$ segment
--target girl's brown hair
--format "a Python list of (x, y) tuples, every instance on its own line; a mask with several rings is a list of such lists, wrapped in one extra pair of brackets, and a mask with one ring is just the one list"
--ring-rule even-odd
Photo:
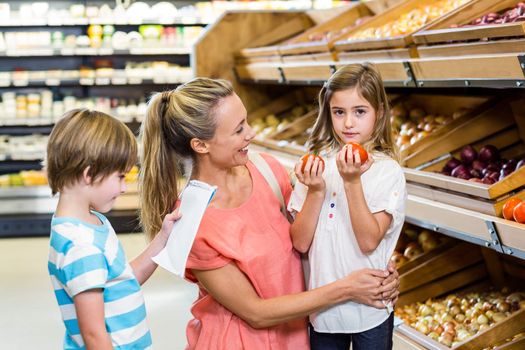
[(227, 80), (200, 78), (195, 78), (174, 90), (154, 94), (149, 101), (146, 117), (142, 124), (140, 134), (140, 141), (142, 145), (141, 168), (139, 175), (139, 189), (141, 205), (140, 216), (142, 226), (147, 236), (151, 239), (158, 233), (161, 227), (163, 217), (172, 211), (178, 196), (178, 182), (182, 175), (180, 170), (186, 160), (194, 161), (194, 153), (189, 142), (194, 138), (201, 140), (209, 140), (213, 138), (216, 128), (214, 109), (222, 99), (234, 94), (232, 86)]
[(391, 131), (390, 112), (388, 100), (381, 77), (375, 66), (369, 63), (363, 64), (353, 64), (344, 66), (334, 73), (323, 86), (319, 94), (319, 113), (309, 140), (309, 147), (310, 151), (317, 153), (323, 150), (332, 149), (340, 146), (342, 142), (335, 133), (331, 119), (330, 102), (334, 92), (355, 88), (361, 96), (369, 102), (376, 112), (376, 120), (374, 130), (369, 141), (363, 145), (368, 151), (379, 151), (397, 160), (398, 154)]
[(135, 137), (129, 128), (120, 121), (104, 113), (86, 109), (74, 109), (64, 114), (54, 127), (49, 137), (45, 166), (49, 183), (53, 194), (61, 191), (65, 186), (72, 185), (81, 178), (85, 169), (89, 167), (88, 174), (95, 180), (100, 180), (115, 172), (128, 172), (137, 161), (137, 143)]

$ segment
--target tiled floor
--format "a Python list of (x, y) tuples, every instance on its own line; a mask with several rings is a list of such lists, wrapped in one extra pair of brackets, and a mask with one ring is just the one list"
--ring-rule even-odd
[[(52, 290), (47, 272), (48, 238), (0, 239), (0, 349), (17, 350), (37, 349), (42, 350), (52, 350), (61, 349), (64, 329)], [(189, 311), (191, 303), (196, 299), (196, 287), (179, 279), (159, 268), (143, 287), (150, 326), (152, 332), (155, 350), (175, 350), (183, 349), (186, 343), (185, 326), (191, 315)], [(140, 234), (120, 234), (119, 236), (129, 259), (141, 251), (145, 244), (144, 236)]]

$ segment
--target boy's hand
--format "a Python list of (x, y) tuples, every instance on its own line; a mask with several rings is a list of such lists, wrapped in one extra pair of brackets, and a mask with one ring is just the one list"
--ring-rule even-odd
[(304, 172), (301, 171), (302, 165), (302, 161), (299, 161), (295, 166), (294, 171), (298, 181), (307, 186), (309, 191), (320, 192), (324, 192), (326, 187), (325, 181), (322, 175), (323, 171), (324, 164), (321, 162), (319, 157), (309, 156), (304, 168)]
[(178, 210), (179, 208), (179, 204), (177, 204), (176, 208), (170, 213), (165, 216), (162, 225), (161, 229), (160, 234), (161, 235), (167, 240), (172, 230), (174, 223), (181, 218), (182, 215), (180, 214)]
[(360, 179), (360, 176), (369, 169), (373, 162), (373, 157), (369, 154), (368, 160), (362, 165), (359, 153), (357, 150), (353, 150), (351, 145), (346, 145), (336, 154), (336, 162), (338, 170), (341, 176), (345, 182), (354, 182)]

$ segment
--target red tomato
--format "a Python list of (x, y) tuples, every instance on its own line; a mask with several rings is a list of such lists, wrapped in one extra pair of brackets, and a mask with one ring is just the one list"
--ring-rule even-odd
[(322, 166), (322, 171), (324, 171), (325, 167), (325, 163), (323, 158), (317, 155), (311, 154), (306, 154), (301, 157), (302, 164), (301, 167), (301, 172), (303, 172), (304, 174), (304, 170), (309, 157), (311, 156), (315, 157), (314, 159), (315, 161), (315, 158), (319, 158), (320, 162)]
[(525, 201), (521, 201), (521, 203), (517, 204), (514, 209), (513, 212), (513, 216), (515, 221), (519, 223), (525, 223)]
[[(347, 145), (351, 145), (352, 147), (352, 152), (358, 151), (360, 156), (361, 164), (364, 164), (368, 159), (368, 154), (366, 150), (358, 143), (354, 142), (348, 142)], [(355, 162), (355, 158), (354, 156), (354, 160)], [(347, 160), (347, 158), (344, 159)]]
[(504, 218), (508, 220), (514, 220), (513, 217), (513, 213), (514, 209), (518, 204), (522, 202), (520, 199), (516, 198), (510, 198), (504, 203), (502, 211), (503, 215)]

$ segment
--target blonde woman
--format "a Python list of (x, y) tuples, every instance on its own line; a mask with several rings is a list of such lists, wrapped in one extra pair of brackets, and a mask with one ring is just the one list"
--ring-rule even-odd
[[(397, 295), (397, 273), (391, 274), (384, 270), (363, 269), (323, 287), (305, 292), (299, 255), (293, 248), (289, 233), (290, 225), (280, 211), (279, 201), (260, 173), (248, 159), (248, 147), (255, 134), (248, 124), (246, 109), (228, 81), (203, 78), (197, 78), (174, 90), (153, 95), (141, 131), (143, 150), (141, 174), (141, 219), (146, 232), (153, 238), (161, 224), (160, 218), (171, 210), (178, 196), (177, 180), (182, 163), (189, 161), (191, 165), (190, 177), (217, 186), (217, 192), (206, 211), (201, 223), (186, 266), (186, 278), (199, 285), (199, 296), (192, 308), (193, 319), (187, 326), (188, 349), (215, 349), (220, 350), (251, 349), (309, 349), (306, 318), (309, 314), (347, 300), (383, 307), (382, 299), (395, 299)], [(287, 202), (292, 190), (287, 172), (272, 156), (263, 155), (277, 179), (284, 197)]]

